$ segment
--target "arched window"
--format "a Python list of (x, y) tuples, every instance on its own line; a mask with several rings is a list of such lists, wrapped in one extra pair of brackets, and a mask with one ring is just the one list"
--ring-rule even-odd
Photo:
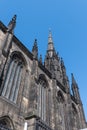
[(47, 107), (47, 99), (48, 101), (47, 96), (47, 92), (48, 90), (47, 85), (48, 87), (47, 82), (44, 75), (42, 73), (39, 77), (38, 83), (39, 81), (38, 93), (39, 91), (38, 96), (38, 110), (39, 116), (42, 120), (46, 121)]
[(14, 128), (12, 120), (7, 116), (2, 116), (4, 117), (0, 117), (0, 130), (14, 130)]
[(65, 121), (64, 116), (65, 114), (64, 109), (65, 111), (64, 106), (64, 97), (61, 91), (58, 91), (57, 96), (57, 102), (58, 100), (57, 105), (57, 111), (56, 120), (57, 130), (59, 127), (59, 130), (65, 130)]
[(11, 101), (14, 101), (12, 102), (16, 103), (18, 95), (18, 93), (22, 77), (22, 72), (24, 67), (24, 63), (23, 59), (20, 54), (18, 54), (14, 53), (11, 57), (10, 60), (7, 70), (3, 84), (3, 87), (2, 94), (0, 94)]

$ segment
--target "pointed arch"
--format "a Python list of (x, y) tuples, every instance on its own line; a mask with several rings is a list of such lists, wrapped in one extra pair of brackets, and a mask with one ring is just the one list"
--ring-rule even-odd
[(21, 59), (24, 65), (27, 66), (27, 62), (23, 54), (19, 51), (13, 51), (10, 56), (12, 58), (19, 57), (17, 58)]
[(46, 87), (50, 86), (49, 85), (45, 75), (44, 74), (40, 74), (38, 79), (38, 83), (44, 82), (43, 83), (43, 85)]
[(47, 122), (48, 124), (49, 122), (49, 114), (48, 116), (49, 108), (49, 102), (50, 96), (49, 85), (45, 75), (44, 74), (40, 74), (38, 78), (38, 110), (39, 116), (42, 120)]
[(23, 73), (27, 65), (27, 63), (25, 59), (25, 58), (21, 52), (15, 51), (13, 52), (12, 52), (8, 61), (6, 62), (8, 63), (7, 66), (7, 70), (4, 75), (5, 78), (4, 79), (2, 86), (2, 91), (1, 95), (6, 98), (15, 103), (17, 102), (18, 95), (20, 84), (21, 86), (21, 83), (23, 75), (22, 73)]
[(7, 115), (5, 116), (0, 117), (0, 130), (4, 130), (2, 129), (7, 130), (7, 129), (10, 130), (14, 130), (14, 125), (12, 119), (8, 116)]

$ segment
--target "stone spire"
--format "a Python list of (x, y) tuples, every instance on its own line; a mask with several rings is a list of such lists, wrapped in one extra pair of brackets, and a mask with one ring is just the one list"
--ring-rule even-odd
[(49, 43), (53, 43), (52, 34), (51, 30), (49, 30), (48, 42)]
[(35, 39), (34, 42), (33, 49), (32, 47), (33, 60), (32, 69), (31, 74), (36, 77), (37, 77), (38, 69), (37, 65), (38, 67), (38, 52), (37, 39)]
[(75, 79), (73, 73), (71, 73), (72, 80), (72, 84), (75, 86), (77, 86), (76, 80)]
[(61, 69), (60, 58), (56, 52), (55, 48), (54, 47), (53, 39), (52, 38), (52, 34), (50, 30), (49, 33), (48, 40), (48, 44), (47, 53), (45, 59), (45, 67), (52, 73), (52, 77), (55, 78), (61, 82), (62, 82), (61, 73)]
[(10, 49), (12, 45), (13, 32), (16, 24), (16, 15), (14, 15), (12, 19), (9, 23), (8, 25), (6, 34), (4, 38), (3, 47), (2, 52), (5, 57), (7, 57), (9, 53)]
[(38, 59), (38, 48), (37, 43), (37, 39), (35, 39), (34, 44), (32, 50), (33, 55), (35, 59)]
[(54, 47), (53, 43), (52, 34), (50, 30), (49, 29), (48, 41), (47, 52), (46, 53), (45, 60), (44, 64), (45, 62), (45, 66), (50, 72), (51, 70), (52, 66), (51, 68), (52, 64), (52, 61), (54, 53)]
[(53, 55), (54, 50), (54, 46), (53, 42), (52, 35), (51, 31), (49, 31), (48, 42), (48, 47), (47, 52), (50, 57), (54, 56)]
[(81, 101), (79, 91), (79, 89), (75, 79), (73, 74), (71, 74), (72, 80), (72, 89), (73, 95), (78, 102)]
[(8, 27), (7, 31), (11, 33), (12, 33), (16, 25), (16, 20), (17, 16), (15, 14), (12, 19), (9, 23), (7, 29)]

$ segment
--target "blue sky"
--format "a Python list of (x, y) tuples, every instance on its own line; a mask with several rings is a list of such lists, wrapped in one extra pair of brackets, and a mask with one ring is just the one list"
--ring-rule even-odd
[(68, 76), (71, 84), (71, 73), (74, 73), (75, 78), (77, 81), (79, 88), (83, 105), (85, 111), (86, 121), (87, 119), (87, 82), (86, 84), (87, 78), (87, 0), (30, 0), (32, 1), (26, 0), (0, 0), (0, 20), (6, 25), (7, 25), (9, 21), (13, 16), (15, 14), (17, 14), (17, 24), (15, 30), (15, 34), (23, 43), (29, 50), (31, 50), (35, 38), (37, 38), (39, 50), (39, 56), (41, 53), (43, 57), (43, 59), (46, 52), (47, 47), (48, 37), (49, 28), (51, 28), (53, 37), (54, 44), (56, 49), (59, 53), (61, 57), (63, 57), (65, 64)]

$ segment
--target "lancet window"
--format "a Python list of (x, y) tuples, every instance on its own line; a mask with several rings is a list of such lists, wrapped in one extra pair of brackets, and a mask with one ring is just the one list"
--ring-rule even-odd
[(64, 106), (64, 97), (61, 91), (58, 91), (57, 96), (57, 102), (58, 100), (57, 109), (57, 117), (56, 121), (57, 123), (57, 127), (61, 130), (65, 130), (65, 123), (64, 114), (65, 116), (64, 112), (65, 114), (64, 109), (65, 111)]
[(3, 96), (11, 101), (14, 101), (12, 102), (16, 103), (18, 95), (18, 93), (22, 77), (22, 73), (24, 65), (24, 63), (22, 59), (19, 55), (15, 54), (11, 57), (11, 58), (8, 66), (5, 78), (3, 85), (2, 96)]
[(39, 118), (40, 116), (42, 120), (46, 121), (47, 105), (47, 99), (48, 101), (47, 96), (47, 89), (48, 91), (47, 87), (47, 83), (45, 79), (43, 77), (45, 76), (41, 75), (39, 77), (39, 86), (38, 93), (39, 91), (38, 96), (38, 106)]

